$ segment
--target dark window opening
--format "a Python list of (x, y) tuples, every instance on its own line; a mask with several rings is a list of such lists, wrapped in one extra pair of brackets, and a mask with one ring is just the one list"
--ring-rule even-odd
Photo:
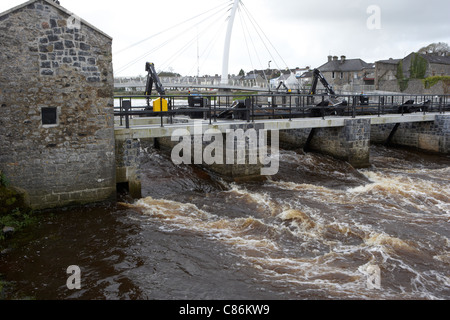
[(128, 182), (124, 182), (122, 183), (117, 183), (116, 186), (116, 191), (120, 194), (125, 194), (129, 192), (129, 184)]
[(42, 108), (42, 124), (45, 125), (56, 125), (57, 123), (57, 108)]
[(120, 202), (128, 202), (132, 200), (130, 196), (130, 189), (129, 184), (128, 182), (124, 182), (122, 183), (117, 183), (116, 186), (116, 199)]

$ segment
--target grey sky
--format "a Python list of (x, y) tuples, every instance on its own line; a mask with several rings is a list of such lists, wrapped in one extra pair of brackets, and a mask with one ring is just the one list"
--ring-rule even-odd
[[(433, 42), (450, 42), (450, 0), (429, 0), (425, 1), (411, 0), (316, 0), (312, 1), (294, 0), (242, 0), (245, 6), (236, 17), (231, 47), (230, 64), (230, 73), (238, 73), (240, 69), (246, 70), (267, 68), (270, 60), (272, 68), (317, 67), (325, 63), (328, 55), (345, 56), (349, 58), (360, 58), (368, 62), (391, 58), (400, 58)], [(136, 0), (123, 1), (89, 0), (59, 0), (64, 7), (113, 37), (114, 67), (117, 76), (126, 76), (144, 74), (145, 61), (153, 61), (158, 69), (171, 69), (184, 75), (209, 74), (221, 74), (227, 11), (225, 6), (233, 0), (166, 0), (162, 1)], [(120, 50), (213, 8), (218, 8), (210, 12), (211, 19), (206, 19), (206, 15), (200, 17), (124, 51)], [(373, 16), (367, 9), (373, 5), (380, 9), (380, 29), (369, 29), (366, 21)], [(24, 2), (24, 0), (1, 0), (0, 8), (2, 12)], [(257, 33), (246, 14), (247, 9), (262, 30)], [(174, 39), (166, 44), (169, 39)]]

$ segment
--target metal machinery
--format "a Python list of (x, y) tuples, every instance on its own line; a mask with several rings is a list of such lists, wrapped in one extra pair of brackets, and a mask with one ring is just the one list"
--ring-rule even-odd
[[(166, 94), (165, 90), (162, 84), (156, 71), (153, 63), (147, 62), (145, 68), (146, 72), (148, 72), (146, 85), (145, 94), (147, 97), (147, 106), (146, 110), (152, 110), (156, 113), (161, 112), (168, 112), (168, 101), (164, 97)], [(160, 96), (160, 98), (153, 101), (153, 106), (150, 105), (150, 97), (152, 93), (153, 85), (155, 85), (156, 90)]]
[(145, 93), (147, 96), (150, 96), (152, 92), (153, 84), (155, 84), (155, 87), (157, 91), (160, 96), (164, 96), (166, 95), (165, 90), (158, 76), (153, 63), (147, 62), (146, 65), (146, 72), (148, 72), (147, 79), (147, 81)]
[(327, 81), (319, 69), (314, 69), (313, 72), (313, 79), (310, 94), (315, 96), (318, 83), (319, 79), (325, 88), (328, 94), (334, 96), (336, 95), (332, 87)]
[(345, 111), (345, 108), (349, 103), (345, 100), (340, 101), (336, 99), (336, 94), (333, 88), (327, 81), (319, 69), (313, 69), (313, 78), (311, 90), (309, 95), (315, 95), (318, 83), (319, 79), (320, 80), (330, 98), (329, 100), (324, 100), (311, 109), (311, 116), (316, 117), (327, 115), (343, 115)]

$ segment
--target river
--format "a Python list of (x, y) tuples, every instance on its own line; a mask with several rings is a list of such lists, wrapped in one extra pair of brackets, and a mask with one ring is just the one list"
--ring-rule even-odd
[[(357, 171), (348, 164), (323, 155), (281, 150), (280, 173), (265, 182), (230, 183), (192, 166), (174, 166), (168, 157), (152, 149), (145, 150), (142, 177), (144, 198), (133, 201), (124, 196), (119, 203), (49, 211), (41, 215), (39, 224), (10, 240), (11, 250), (0, 256), (0, 279), (4, 285), (4, 299), (30, 298), (39, 300), (54, 299), (189, 299), (276, 300), (315, 299), (450, 299), (450, 157), (431, 155), (408, 150), (371, 146), (372, 167)], [(71, 264), (81, 268), (81, 290), (69, 290), (66, 284), (68, 278), (67, 269)]]

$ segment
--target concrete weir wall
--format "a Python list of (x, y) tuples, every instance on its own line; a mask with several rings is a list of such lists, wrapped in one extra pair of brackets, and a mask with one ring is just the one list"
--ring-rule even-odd
[(127, 188), (131, 196), (135, 198), (141, 198), (141, 184), (140, 167), (141, 145), (141, 140), (130, 138), (123, 140), (116, 139), (115, 147), (116, 153), (116, 184), (127, 184)]
[[(450, 152), (450, 115), (432, 114), (414, 114), (401, 116), (403, 115), (372, 116), (353, 118), (334, 117), (326, 119), (295, 119), (291, 121), (268, 120), (256, 123), (238, 122), (225, 122), (212, 125), (204, 124), (198, 127), (193, 123), (186, 123), (183, 127), (187, 134), (188, 147), (183, 149), (188, 153), (184, 161), (194, 164), (199, 164), (223, 176), (236, 180), (245, 179), (262, 176), (261, 171), (265, 167), (261, 162), (251, 163), (249, 157), (252, 149), (248, 143), (239, 147), (235, 145), (232, 151), (236, 160), (238, 151), (245, 150), (245, 163), (226, 164), (225, 156), (229, 151), (225, 143), (228, 139), (227, 132), (242, 129), (245, 133), (251, 129), (260, 132), (271, 132), (268, 136), (278, 132), (279, 140), (279, 147), (283, 149), (301, 149), (323, 153), (348, 162), (356, 168), (364, 168), (370, 166), (370, 145), (374, 143), (385, 144), (390, 140), (394, 144), (447, 154)], [(139, 149), (145, 139), (152, 139), (156, 138), (162, 150), (170, 154), (182, 140), (172, 139), (181, 125), (161, 127), (140, 127), (128, 129), (116, 128), (117, 183), (126, 182), (130, 183), (130, 190), (135, 187), (139, 195)], [(215, 159), (223, 159), (223, 164), (208, 164), (195, 159), (195, 142), (199, 140), (200, 154), (212, 146), (208, 143), (215, 140), (201, 141), (200, 135), (210, 129), (218, 130), (218, 138), (224, 142), (222, 148), (216, 149), (224, 152)], [(275, 141), (267, 138), (267, 146)], [(200, 134), (196, 134), (196, 130), (201, 130)]]
[[(130, 138), (120, 139), (116, 139), (116, 184), (123, 184), (133, 198), (139, 198), (142, 196), (141, 189), (141, 171), (142, 151), (142, 147), (148, 145), (157, 145), (160, 150), (170, 156), (177, 147), (182, 142), (182, 138), (178, 141), (172, 141), (171, 137), (151, 138), (153, 139), (136, 139)], [(261, 169), (263, 166), (260, 162), (252, 164), (250, 160), (250, 152), (258, 152), (256, 151), (250, 151), (250, 146), (246, 142), (245, 151), (244, 164), (226, 164), (227, 147), (225, 143), (220, 153), (214, 155), (218, 158), (219, 156), (224, 164), (217, 163), (205, 164), (204, 159), (198, 161), (195, 156), (195, 143), (201, 146), (201, 155), (209, 145), (203, 141), (202, 136), (197, 136), (193, 135), (189, 138), (192, 142), (189, 150), (185, 147), (184, 152), (189, 152), (189, 158), (184, 158), (187, 164), (196, 164), (220, 175), (225, 179), (236, 180), (244, 180), (257, 178), (261, 178)], [(237, 149), (233, 148), (232, 152), (237, 160)], [(227, 139), (226, 134), (222, 134), (224, 141)], [(183, 157), (183, 151), (176, 155)]]
[(335, 128), (325, 128), (315, 129), (315, 133), (312, 137), (307, 149), (318, 151), (322, 153), (328, 154), (337, 158), (349, 162), (354, 168), (362, 168), (370, 166), (370, 130), (371, 128), (370, 119), (350, 119), (345, 121), (344, 126)]
[[(202, 166), (207, 169), (220, 175), (226, 179), (236, 180), (260, 178), (263, 166), (258, 158), (256, 162), (252, 163), (251, 154), (258, 154), (257, 148), (250, 145), (248, 139), (245, 139), (245, 145), (238, 146), (234, 136), (230, 136), (230, 134), (222, 133), (221, 138), (223, 143), (221, 147), (217, 149), (218, 152), (213, 154), (215, 161), (209, 164), (204, 159), (196, 159), (195, 152), (196, 154), (195, 144), (201, 146), (200, 152), (203, 156), (205, 154), (205, 150), (209, 153), (207, 148), (211, 148), (211, 142), (206, 142), (203, 140), (203, 136), (193, 135), (191, 137), (191, 155), (190, 159), (184, 159), (189, 163)], [(176, 145), (179, 145), (180, 141), (172, 141), (171, 138), (166, 137), (162, 138), (158, 138), (158, 143), (161, 149), (166, 153), (170, 155), (174, 149)], [(237, 162), (239, 151), (243, 151), (242, 163)], [(227, 164), (227, 155), (232, 155), (233, 163)], [(234, 139), (232, 146), (227, 144), (228, 139)]]
[(370, 119), (346, 119), (343, 126), (333, 127), (284, 130), (280, 133), (280, 143), (281, 147), (290, 148), (302, 148), (308, 151), (314, 151), (324, 153), (348, 162), (356, 168), (363, 168), (370, 165), (370, 139), (371, 123)]
[(295, 149), (299, 148), (324, 153), (349, 162), (356, 168), (362, 168), (370, 165), (370, 152), (369, 148), (371, 144), (386, 144), (410, 147), (425, 151), (446, 154), (450, 154), (450, 115), (435, 115), (421, 121), (420, 116), (415, 115), (414, 118), (399, 115), (391, 118), (380, 118), (376, 117), (369, 119), (346, 119), (343, 126), (339, 126), (327, 128), (310, 128), (280, 131), (281, 148)]
[[(383, 144), (390, 143), (388, 144), (410, 147), (422, 150), (445, 154), (450, 154), (450, 115), (436, 115), (435, 121), (404, 123), (400, 123), (396, 126), (394, 123), (373, 125), (371, 129), (371, 139), (372, 143)], [(392, 140), (388, 141), (390, 136)]]

